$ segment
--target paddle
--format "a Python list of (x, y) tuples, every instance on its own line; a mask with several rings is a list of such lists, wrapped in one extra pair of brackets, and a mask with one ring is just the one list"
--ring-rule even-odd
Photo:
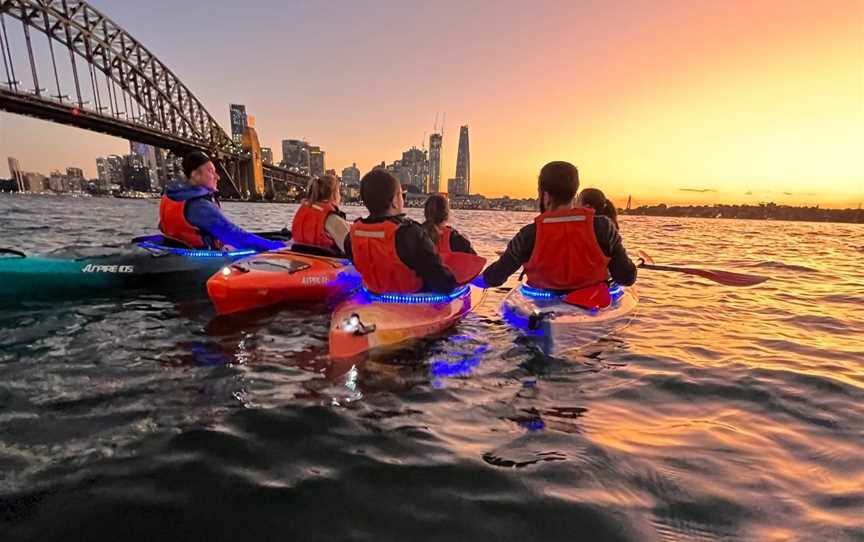
[(741, 287), (756, 285), (766, 281), (767, 277), (717, 270), (701, 269), (661, 265), (656, 265), (651, 257), (644, 252), (639, 251), (639, 255), (642, 260), (638, 267), (641, 269), (646, 269), (677, 272), (692, 275), (699, 276), (723, 285)]
[(467, 253), (456, 252), (453, 252), (442, 255), (442, 261), (451, 271), (458, 284), (466, 284), (475, 278), (482, 272), (486, 262), (486, 259), (479, 256)]

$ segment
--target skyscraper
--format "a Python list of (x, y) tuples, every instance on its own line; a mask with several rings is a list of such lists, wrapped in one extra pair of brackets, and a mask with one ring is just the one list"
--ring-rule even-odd
[(69, 167), (66, 170), (67, 190), (75, 192), (84, 190), (86, 186), (86, 181), (84, 178), (84, 173), (81, 168)]
[(160, 187), (164, 186), (164, 178), (160, 183), (159, 166), (159, 161), (157, 157), (157, 149), (151, 145), (130, 141), (130, 153), (140, 156), (144, 166), (146, 168), (149, 182), (152, 185), (159, 182)]
[(15, 181), (16, 189), (19, 192), (25, 192), (25, 185), (22, 171), (20, 169), (20, 165), (17, 159), (12, 157), (8, 157), (8, 161), (10, 173), (13, 180)]
[(232, 138), (236, 143), (240, 143), (243, 134), (247, 126), (247, 115), (245, 105), (235, 104), (231, 104), (229, 109), (230, 113), (230, 119)]
[(441, 164), (441, 151), (443, 140), (443, 135), (438, 133), (432, 133), (429, 139), (429, 164), (428, 185), (425, 192), (432, 193), (436, 193), (440, 192)]
[(261, 147), (261, 159), (263, 163), (269, 165), (273, 164), (273, 153), (271, 148), (267, 147)]
[(418, 192), (425, 192), (427, 187), (428, 167), (427, 153), (415, 147), (413, 147), (407, 151), (403, 152), (401, 163), (403, 169), (407, 170), (408, 184), (416, 187)]
[(468, 195), (470, 192), (470, 164), (469, 141), (468, 126), (463, 124), (460, 128), (455, 178), (464, 180), (465, 193), (460, 195)]
[(282, 152), (283, 158), (281, 166), (289, 168), (296, 168), (302, 173), (309, 173), (309, 146), (305, 141), (297, 140), (282, 140)]
[(319, 146), (311, 146), (308, 148), (309, 162), (309, 174), (314, 177), (319, 177), (324, 175), (325, 169), (325, 151), (321, 150)]

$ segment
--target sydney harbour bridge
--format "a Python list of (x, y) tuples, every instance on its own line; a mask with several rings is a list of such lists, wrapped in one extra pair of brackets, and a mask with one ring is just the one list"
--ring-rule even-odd
[(255, 199), (293, 187), (305, 187), (307, 179), (284, 168), (262, 163), (256, 134), (247, 132), (239, 144), (226, 134), (200, 101), (166, 65), (126, 31), (86, 2), (75, 0), (0, 0), (0, 48), (2, 64), (0, 75), (0, 110), (73, 126), (160, 147), (180, 156), (193, 150), (204, 150), (215, 158), (220, 175), (220, 192), (230, 198)]

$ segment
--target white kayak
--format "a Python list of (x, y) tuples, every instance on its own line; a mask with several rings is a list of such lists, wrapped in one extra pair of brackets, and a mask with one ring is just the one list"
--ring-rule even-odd
[(522, 283), (510, 291), (503, 301), (502, 310), (505, 319), (511, 325), (529, 336), (534, 338), (545, 354), (554, 355), (586, 346), (593, 343), (626, 327), (635, 315), (639, 300), (635, 288), (613, 284), (609, 286), (611, 302), (607, 307), (587, 309), (579, 306), (566, 303), (562, 294), (530, 287), (526, 284)]

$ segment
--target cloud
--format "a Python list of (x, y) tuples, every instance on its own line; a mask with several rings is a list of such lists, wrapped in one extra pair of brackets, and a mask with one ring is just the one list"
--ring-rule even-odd
[(708, 189), (688, 188), (680, 188), (677, 190), (681, 191), (686, 192), (707, 193), (712, 192), (718, 192), (717, 190), (713, 189)]

